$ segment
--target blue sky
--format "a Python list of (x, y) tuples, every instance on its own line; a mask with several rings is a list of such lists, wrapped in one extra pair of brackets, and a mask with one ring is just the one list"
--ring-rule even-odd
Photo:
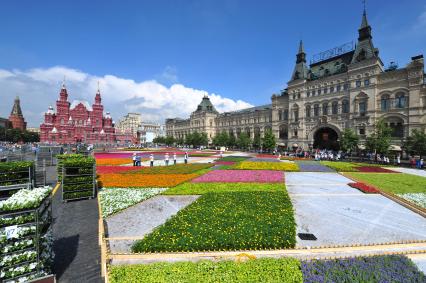
[[(65, 76), (69, 70), (80, 72), (107, 84), (109, 74), (121, 80), (139, 83), (154, 80), (167, 89), (176, 84), (191, 90), (203, 91), (231, 100), (236, 103), (222, 106), (223, 111), (244, 106), (270, 103), (270, 95), (285, 87), (293, 68), (298, 42), (302, 38), (309, 58), (314, 54), (352, 40), (356, 40), (362, 12), (362, 1), (251, 1), (221, 1), (158, 0), (154, 1), (0, 1), (0, 71), (27, 75), (31, 80), (21, 79), (10, 85), (11, 75), (5, 80), (0, 80), (8, 100), (17, 94), (24, 100), (30, 91), (32, 97), (45, 91), (50, 95), (40, 97), (45, 108), (35, 110), (29, 114), (38, 124), (37, 116), (55, 101), (62, 76), (60, 69), (51, 69), (60, 66)], [(409, 62), (410, 57), (426, 52), (426, 2), (422, 0), (376, 0), (367, 2), (368, 19), (373, 29), (373, 40), (385, 65), (394, 60), (402, 67)], [(77, 99), (91, 99), (92, 93), (83, 94), (85, 85), (71, 74), (68, 85), (73, 96)], [(35, 78), (34, 69), (41, 73), (48, 70), (50, 82), (46, 88), (36, 83), (47, 78)], [(113, 109), (118, 117), (129, 110), (146, 111), (149, 97), (144, 97), (145, 108), (125, 107), (121, 110)], [(148, 117), (154, 120), (162, 118), (153, 114), (161, 111), (162, 107), (171, 107), (154, 105)], [(105, 96), (120, 96), (119, 87), (105, 87), (105, 91), (116, 91)], [(7, 106), (0, 106), (0, 116), (7, 116), (11, 106), (7, 100)], [(141, 102), (129, 94), (126, 101), (134, 106)], [(83, 79), (92, 92), (93, 80)], [(164, 111), (169, 115), (180, 114), (172, 111)], [(32, 84), (39, 90), (34, 94)]]

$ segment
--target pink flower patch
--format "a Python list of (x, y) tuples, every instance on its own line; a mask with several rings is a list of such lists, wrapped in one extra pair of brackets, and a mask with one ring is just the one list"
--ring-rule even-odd
[(139, 170), (143, 167), (127, 166), (97, 166), (96, 170), (98, 174), (99, 174), (118, 173), (123, 172), (135, 170)]
[(252, 182), (261, 183), (277, 183), (284, 182), (284, 173), (279, 171), (265, 170), (214, 170), (216, 171), (211, 171), (206, 174), (192, 180), (193, 183), (200, 183), (207, 182), (205, 183), (214, 182), (239, 182), (248, 183)]
[(372, 166), (362, 166), (360, 167), (356, 167), (356, 171), (357, 170), (360, 172), (377, 173), (401, 173), (380, 167)]

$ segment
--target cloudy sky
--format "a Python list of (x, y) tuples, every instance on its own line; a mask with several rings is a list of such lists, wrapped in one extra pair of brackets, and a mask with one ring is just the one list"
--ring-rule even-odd
[[(270, 96), (285, 88), (293, 68), (298, 41), (303, 38), (309, 59), (314, 54), (356, 39), (362, 11), (362, 1), (291, 1), (219, 0), (95, 1), (21, 1), (3, 0), (0, 6), (0, 117), (8, 117), (15, 96), (19, 95), (25, 116), (30, 126), (38, 126), (47, 107), (55, 104), (64, 75), (71, 102), (75, 99), (92, 101), (99, 81), (104, 104), (116, 120), (128, 112), (141, 112), (144, 120), (161, 121), (168, 117), (187, 117), (204, 95), (208, 94), (219, 111), (229, 111), (262, 104), (270, 103)], [(426, 3), (422, 0), (376, 0), (367, 2), (368, 19), (373, 29), (373, 40), (385, 65), (394, 60), (402, 67), (409, 62), (411, 57), (426, 52)]]

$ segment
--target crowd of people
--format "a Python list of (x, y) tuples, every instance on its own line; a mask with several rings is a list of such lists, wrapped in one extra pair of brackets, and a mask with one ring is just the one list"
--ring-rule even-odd
[[(133, 166), (141, 166), (142, 156), (136, 153), (133, 153), (133, 157), (132, 158), (133, 162)], [(169, 153), (165, 153), (164, 158), (164, 165), (167, 166), (168, 166), (170, 161), (170, 157)], [(153, 167), (155, 158), (153, 153), (151, 153), (149, 157), (150, 165), (150, 167)], [(173, 165), (176, 165), (177, 163), (177, 154), (175, 153), (173, 153), (172, 157), (173, 161)], [(184, 163), (187, 164), (188, 162), (189, 156), (188, 152), (185, 152), (184, 157)]]

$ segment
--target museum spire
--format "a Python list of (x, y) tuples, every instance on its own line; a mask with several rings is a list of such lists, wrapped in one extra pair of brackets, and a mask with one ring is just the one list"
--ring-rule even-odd
[(308, 70), (306, 63), (306, 54), (304, 50), (303, 40), (300, 40), (299, 45), (298, 52), (296, 55), (296, 65), (293, 72), (292, 79), (293, 80), (302, 79), (306, 79)]

